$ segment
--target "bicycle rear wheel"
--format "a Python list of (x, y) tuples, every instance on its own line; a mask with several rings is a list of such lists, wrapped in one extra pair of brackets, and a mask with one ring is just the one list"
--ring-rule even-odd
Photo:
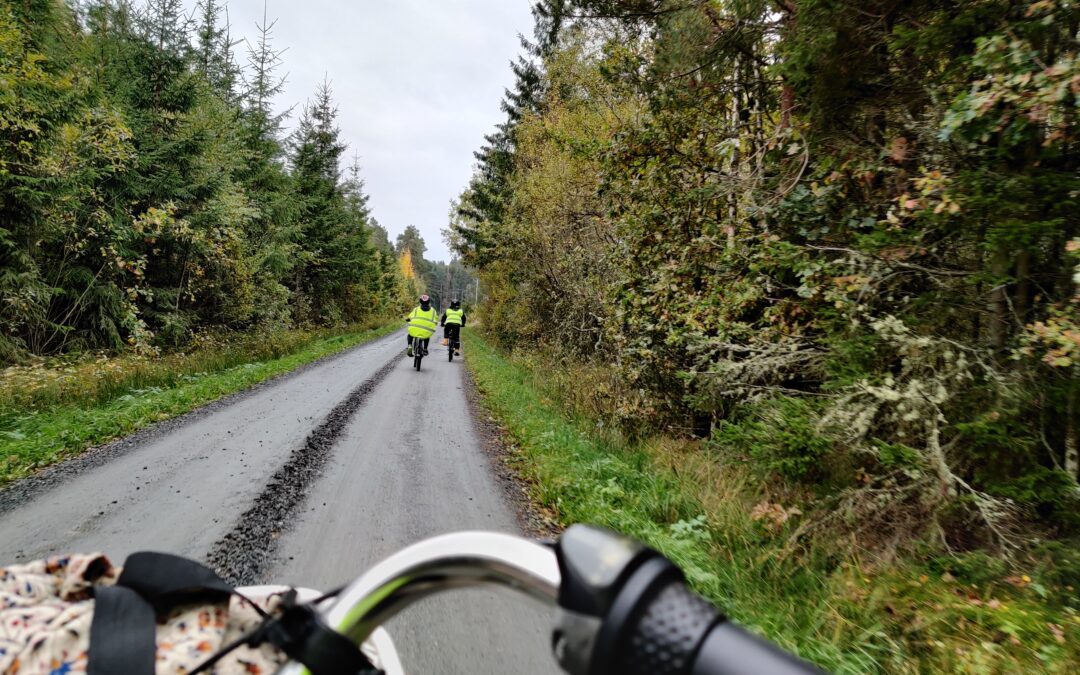
[(418, 372), (421, 368), (421, 362), (423, 357), (422, 350), (421, 346), (417, 345), (416, 349), (414, 351), (414, 367)]

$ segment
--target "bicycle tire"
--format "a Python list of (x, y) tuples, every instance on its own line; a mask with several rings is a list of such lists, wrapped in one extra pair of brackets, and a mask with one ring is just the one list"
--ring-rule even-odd
[(421, 370), (422, 353), (418, 349), (414, 357), (414, 366), (417, 371)]

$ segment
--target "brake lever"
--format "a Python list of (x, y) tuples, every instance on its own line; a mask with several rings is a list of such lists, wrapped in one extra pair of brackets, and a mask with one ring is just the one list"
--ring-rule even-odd
[(676, 567), (653, 550), (633, 539), (599, 527), (579, 524), (569, 527), (554, 546), (561, 576), (553, 638), (553, 647), (556, 658), (563, 669), (572, 675), (585, 675), (607, 671), (613, 647), (612, 640), (606, 638), (604, 628), (615, 604), (630, 577), (646, 563), (663, 566), (666, 573), (681, 574)]

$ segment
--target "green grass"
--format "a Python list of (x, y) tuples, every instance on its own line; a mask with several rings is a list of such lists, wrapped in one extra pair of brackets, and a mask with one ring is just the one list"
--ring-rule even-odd
[[(208, 345), (189, 353), (156, 358), (123, 357), (70, 363), (55, 363), (28, 369), (7, 369), (0, 381), (0, 486), (77, 454), (88, 447), (132, 433), (140, 428), (190, 411), (208, 403), (347, 348), (381, 337), (401, 327), (399, 320), (385, 324), (319, 332), (299, 331), (273, 335), (250, 336), (228, 343)], [(29, 383), (39, 383), (31, 392)]]
[(604, 525), (641, 539), (673, 560), (684, 570), (693, 586), (741, 623), (835, 673), (963, 672), (967, 673), (1072, 672), (1079, 657), (1080, 617), (1070, 607), (1043, 601), (1037, 583), (1002, 573), (975, 583), (944, 571), (930, 559), (874, 566), (857, 559), (851, 546), (813, 546), (790, 550), (790, 536), (799, 514), (782, 523), (761, 515), (762, 507), (782, 508), (742, 464), (725, 462), (702, 444), (661, 438), (632, 445), (607, 432), (593, 419), (567, 415), (557, 387), (544, 385), (567, 377), (551, 375), (552, 363), (524, 365), (499, 353), (475, 330), (466, 330), (467, 360), (487, 407), (512, 437), (511, 463), (530, 484), (534, 501), (558, 523), (589, 522)]

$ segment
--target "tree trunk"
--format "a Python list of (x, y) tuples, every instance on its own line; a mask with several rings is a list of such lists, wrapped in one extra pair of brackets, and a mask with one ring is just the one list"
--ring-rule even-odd
[[(781, 117), (779, 128), (786, 129), (791, 126), (791, 119), (796, 103), (796, 96), (794, 88), (785, 79), (781, 85), (780, 100), (780, 107)], [(790, 0), (782, 0), (781, 4), (784, 8), (786, 15), (781, 32), (788, 37), (796, 31), (796, 15), (797, 9), (795, 3)]]
[(1074, 380), (1071, 384), (1066, 406), (1064, 469), (1076, 482), (1080, 484), (1080, 437), (1078, 439), (1077, 418), (1080, 413), (1076, 400), (1080, 397), (1080, 388)]
[(1031, 253), (1025, 250), (1019, 253), (1016, 263), (1016, 274), (1017, 282), (1014, 297), (1014, 304), (1017, 318), (1021, 323), (1025, 324), (1029, 321), (1031, 288), (1030, 275)]
[(991, 346), (995, 352), (999, 354), (1003, 352), (1006, 344), (1008, 323), (1008, 307), (1007, 284), (1004, 280), (1007, 262), (1007, 254), (1003, 245), (999, 244), (993, 255), (991, 262), (991, 275), (996, 284), (991, 290), (989, 302), (989, 326)]
[(780, 103), (781, 105), (781, 114), (780, 129), (785, 129), (791, 126), (791, 120), (792, 112), (796, 104), (795, 93), (793, 87), (789, 84), (785, 82), (782, 86)]

